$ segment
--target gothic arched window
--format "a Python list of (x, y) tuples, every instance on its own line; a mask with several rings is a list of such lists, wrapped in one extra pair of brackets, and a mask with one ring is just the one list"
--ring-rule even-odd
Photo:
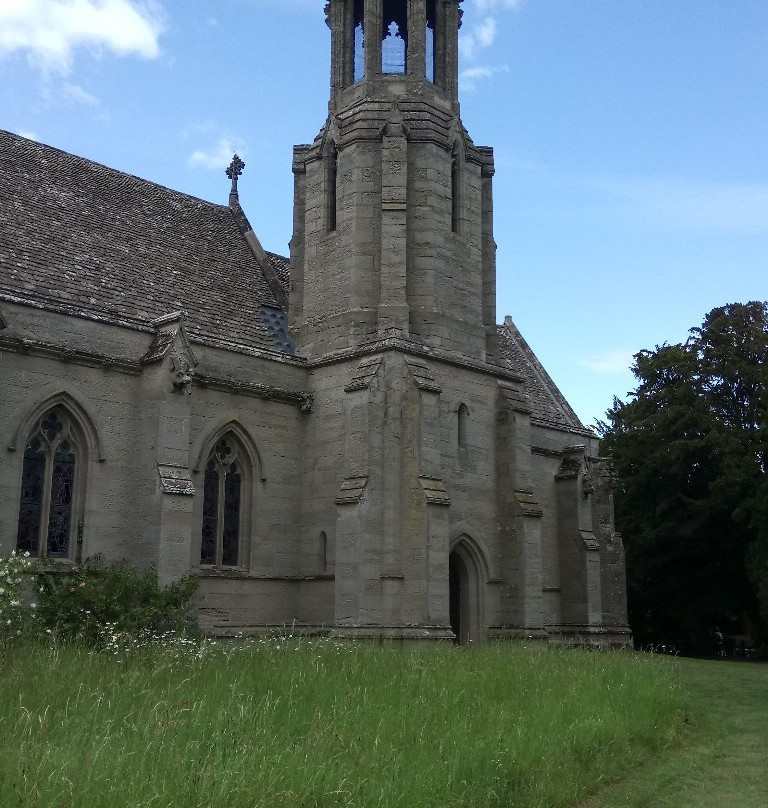
[(460, 196), (461, 192), (460, 177), (460, 170), (458, 150), (455, 146), (451, 162), (451, 229), (454, 233), (459, 232), (460, 226)]
[(436, 25), (435, 6), (435, 0), (427, 0), (426, 9), (425, 53), (425, 74), (428, 81), (435, 82), (435, 29)]
[(362, 0), (355, 0), (353, 12), (353, 77), (354, 83), (364, 79), (365, 69), (364, 5)]
[(458, 408), (457, 419), (457, 445), (460, 450), (466, 450), (467, 447), (468, 431), (469, 411), (466, 405), (462, 403)]
[(337, 192), (338, 156), (335, 147), (331, 145), (326, 156), (326, 230), (333, 233), (337, 227), (337, 205), (338, 205)]
[(382, 52), (382, 74), (403, 74), (407, 72), (408, 13), (406, 0), (385, 0), (383, 11)]
[(238, 441), (232, 435), (228, 434), (217, 441), (208, 458), (205, 469), (200, 563), (204, 565), (215, 565), (236, 566), (240, 564), (242, 527), (244, 514), (246, 455)]
[(16, 550), (40, 557), (67, 558), (71, 552), (79, 469), (83, 460), (82, 442), (78, 440), (72, 421), (63, 407), (56, 406), (46, 412), (37, 420), (24, 449)]

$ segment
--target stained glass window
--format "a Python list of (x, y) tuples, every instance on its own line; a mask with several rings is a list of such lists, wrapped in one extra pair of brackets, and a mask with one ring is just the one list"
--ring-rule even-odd
[(25, 449), (22, 476), (22, 485), (18, 527), (17, 548), (20, 552), (28, 552), (34, 556), (38, 554), (45, 482), (46, 458), (39, 439), (33, 438)]
[(36, 556), (64, 558), (70, 556), (72, 527), (74, 519), (75, 490), (77, 478), (78, 446), (70, 419), (61, 407), (53, 407), (38, 420), (26, 445), (23, 458), (21, 492), (17, 536), (17, 550)]
[(68, 556), (74, 488), (75, 456), (69, 443), (65, 441), (59, 445), (54, 454), (52, 472), (47, 544), (47, 554), (52, 557), (64, 557)]
[(219, 475), (213, 459), (208, 465), (205, 476), (204, 488), (203, 518), (201, 552), (201, 564), (216, 564), (216, 558), (218, 507)]
[(240, 559), (240, 537), (243, 506), (242, 501), (242, 477), (239, 444), (232, 438), (228, 436), (218, 441), (212, 452), (207, 465), (204, 486), (202, 535), (201, 542), (201, 564), (214, 565), (237, 566)]

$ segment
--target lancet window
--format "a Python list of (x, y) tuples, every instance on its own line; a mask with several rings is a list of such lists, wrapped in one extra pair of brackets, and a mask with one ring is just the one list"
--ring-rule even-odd
[(406, 0), (390, 0), (384, 3), (384, 9), (382, 39), (382, 74), (404, 74), (407, 70), (408, 17)]
[(331, 146), (326, 156), (326, 229), (329, 233), (335, 231), (337, 227), (337, 207), (338, 203), (337, 194), (337, 174), (338, 156), (335, 147)]
[(353, 78), (356, 83), (364, 78), (365, 68), (364, 8), (364, 4), (363, 0), (355, 0), (353, 12), (353, 36), (354, 44), (353, 67)]
[(435, 82), (435, 33), (436, 27), (435, 4), (435, 0), (427, 0), (426, 9), (425, 56), (425, 74), (428, 81)]
[(454, 149), (451, 165), (451, 226), (452, 232), (458, 232), (460, 223), (460, 168), (457, 149)]
[(216, 443), (210, 454), (206, 466), (204, 484), (202, 529), (200, 563), (204, 565), (236, 566), (240, 563), (241, 551), (242, 522), (245, 511), (244, 504), (244, 493), (245, 473), (247, 469), (245, 454), (237, 440), (231, 435), (226, 435)]
[(468, 431), (469, 411), (466, 405), (462, 403), (459, 407), (457, 415), (457, 442), (459, 450), (466, 450), (468, 438)]
[(22, 469), (22, 479), (17, 536), (17, 550), (41, 557), (66, 558), (70, 556), (72, 545), (72, 535), (75, 522), (76, 495), (83, 458), (83, 449), (72, 422), (65, 409), (58, 406), (46, 411), (35, 425), (25, 446)]

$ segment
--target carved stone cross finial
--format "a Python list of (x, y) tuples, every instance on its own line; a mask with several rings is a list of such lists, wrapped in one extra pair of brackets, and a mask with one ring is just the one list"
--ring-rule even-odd
[(238, 179), (246, 165), (237, 154), (234, 154), (233, 158), (225, 173), (231, 179), (232, 183), (230, 195), (237, 197), (238, 193), (237, 182), (238, 184)]

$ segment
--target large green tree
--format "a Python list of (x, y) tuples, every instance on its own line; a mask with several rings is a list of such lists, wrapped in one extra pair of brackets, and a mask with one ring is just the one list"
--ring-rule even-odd
[(768, 302), (724, 305), (711, 311), (684, 344), (659, 346), (636, 354), (633, 371), (639, 383), (626, 403), (616, 399), (601, 427), (604, 451), (612, 454), (619, 482), (615, 496), (617, 528), (623, 533), (626, 547), (630, 620), (639, 643), (673, 643), (690, 652), (708, 651), (715, 627), (726, 633), (759, 632), (768, 622)]

